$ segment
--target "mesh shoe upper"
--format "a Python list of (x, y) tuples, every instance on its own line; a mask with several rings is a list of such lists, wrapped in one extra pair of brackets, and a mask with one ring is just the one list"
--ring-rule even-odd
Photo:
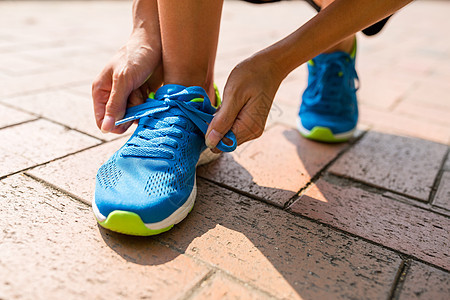
[(308, 79), (308, 85), (302, 97), (302, 101), (299, 114), (302, 126), (308, 130), (312, 130), (315, 127), (325, 127), (330, 129), (333, 134), (339, 134), (353, 130), (356, 126), (358, 118), (358, 113), (355, 82), (358, 78), (355, 68), (355, 59), (345, 52), (336, 52), (328, 54), (321, 54), (308, 63), (309, 76)]
[[(138, 214), (144, 223), (153, 223), (161, 221), (168, 217), (184, 203), (191, 193), (195, 182), (195, 168), (200, 154), (206, 147), (204, 141), (204, 134), (215, 110), (211, 104), (205, 91), (198, 87), (187, 88), (177, 85), (167, 85), (160, 88), (156, 93), (154, 99), (147, 99), (146, 103), (129, 109), (123, 121), (117, 124), (138, 119), (139, 124), (135, 132), (130, 138), (98, 171), (96, 180), (95, 203), (101, 215), (108, 216), (112, 211), (119, 210), (133, 212)], [(236, 145), (234, 136), (230, 131), (227, 135), (235, 144), (230, 147), (222, 143), (217, 147), (224, 151), (233, 151)]]

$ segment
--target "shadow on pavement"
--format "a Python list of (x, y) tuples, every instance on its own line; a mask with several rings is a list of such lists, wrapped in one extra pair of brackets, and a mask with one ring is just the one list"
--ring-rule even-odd
[[(311, 220), (307, 210), (303, 211), (299, 208), (296, 213), (309, 217), (304, 218), (259, 200), (248, 197), (248, 193), (240, 194), (217, 185), (210, 180), (198, 179), (198, 194), (195, 207), (187, 218), (168, 232), (161, 235), (147, 238), (128, 237), (100, 229), (103, 238), (108, 246), (129, 262), (146, 265), (159, 265), (171, 260), (181, 253), (185, 253), (226, 271), (239, 279), (280, 298), (301, 298), (306, 299), (329, 298), (369, 298), (388, 297), (402, 260), (398, 254), (386, 248), (372, 243), (344, 232), (349, 230), (339, 231)], [(323, 197), (309, 197), (306, 201), (317, 202), (317, 208), (322, 215), (331, 215), (331, 220), (339, 219), (339, 215), (332, 216), (338, 203), (347, 201), (345, 186), (342, 195), (338, 196), (328, 189), (320, 190), (322, 183), (317, 186)], [(294, 143), (298, 143), (297, 132), (292, 129), (283, 131), (284, 138)], [(251, 173), (234, 161), (241, 178), (252, 179)], [(151, 247), (156, 241), (177, 252), (155, 250)], [(285, 190), (269, 187), (259, 187), (272, 194), (285, 194)], [(387, 212), (389, 219), (396, 220), (402, 213), (393, 209)], [(298, 153), (307, 171), (310, 167), (309, 160), (302, 152)], [(381, 218), (378, 222), (372, 219), (373, 228), (367, 227), (369, 232), (387, 220)], [(379, 193), (369, 194), (367, 201), (378, 201)], [(413, 223), (409, 228), (399, 230), (418, 230)], [(229, 156), (225, 160), (229, 163), (233, 163), (234, 159)], [(354, 233), (373, 240), (369, 235)], [(363, 213), (354, 216), (356, 218), (365, 217)], [(316, 163), (310, 166), (316, 172)], [(333, 226), (333, 221), (323, 221)], [(211, 164), (222, 163), (218, 161)]]

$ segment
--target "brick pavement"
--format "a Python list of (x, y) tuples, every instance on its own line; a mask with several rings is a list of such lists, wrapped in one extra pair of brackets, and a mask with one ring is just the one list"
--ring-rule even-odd
[[(306, 72), (303, 66), (288, 76), (278, 92), (263, 136), (199, 170), (199, 194), (195, 208), (186, 220), (164, 235), (148, 238), (128, 237), (106, 231), (97, 226), (90, 209), (96, 170), (127, 138), (101, 134), (94, 126), (89, 89), (93, 78), (126, 38), (130, 29), (130, 1), (40, 2), (4, 2), (0, 3), (0, 198), (0, 299), (121, 298), (196, 299), (446, 299), (450, 293), (450, 156), (450, 39), (445, 29), (449, 27), (450, 2), (417, 1), (393, 17), (381, 36), (374, 38), (359, 37), (358, 69), (362, 84), (359, 92), (361, 119), (358, 137), (346, 144), (326, 145), (304, 140), (294, 129), (300, 93), (305, 87)], [(256, 7), (242, 2), (225, 1), (215, 80), (222, 88), (229, 72), (236, 63), (287, 34), (313, 16), (313, 10), (300, 0)]]

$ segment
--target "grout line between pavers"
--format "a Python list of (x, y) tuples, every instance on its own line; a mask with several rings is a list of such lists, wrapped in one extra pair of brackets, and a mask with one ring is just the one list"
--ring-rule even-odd
[(244, 196), (253, 200), (261, 202), (279, 209), (283, 209), (283, 207), (263, 198), (238, 189), (232, 186), (219, 182), (213, 180), (209, 178), (204, 177), (200, 175), (197, 175), (197, 176), (206, 181), (223, 188), (235, 193), (239, 195)]
[[(213, 276), (219, 272), (223, 273), (225, 276), (242, 285), (247, 285), (253, 289), (261, 293), (266, 295), (270, 298), (277, 299), (281, 298), (276, 297), (268, 292), (264, 291), (259, 287), (250, 282), (243, 281), (229, 272), (207, 261), (203, 260), (188, 253), (180, 249), (168, 242), (163, 241), (159, 238), (160, 234), (155, 236), (155, 241), (162, 245), (167, 247), (172, 250), (177, 252), (190, 258), (196, 262), (202, 264), (211, 269), (209, 273), (213, 273), (209, 276), (205, 275), (204, 280), (200, 280), (199, 283), (207, 281)], [(191, 295), (194, 293), (189, 293), (189, 295), (181, 299), (185, 300), (187, 298), (192, 299)], [(192, 292), (196, 292), (195, 290)]]
[[(421, 202), (414, 199), (411, 199), (400, 194), (392, 193), (393, 194), (400, 197), (394, 197), (390, 195), (381, 194), (383, 197), (405, 204), (409, 205), (416, 208), (439, 215), (448, 219), (450, 218), (450, 211), (436, 207), (428, 203)], [(387, 191), (390, 192), (392, 191)]]
[(207, 273), (204, 277), (199, 280), (196, 284), (183, 295), (178, 299), (181, 300), (185, 300), (194, 299), (195, 295), (199, 293), (198, 292), (202, 290), (204, 286), (204, 284), (210, 284), (211, 279), (216, 273), (216, 269), (212, 268)]
[[(384, 245), (373, 241), (364, 237), (359, 236), (350, 232), (345, 231), (339, 228), (319, 221), (303, 215), (296, 214), (291, 211), (287, 210), (285, 212), (301, 219), (305, 219), (310, 221), (314, 223), (344, 234), (361, 240), (381, 248), (386, 249), (398, 255), (405, 260), (408, 259), (417, 261), (424, 264), (440, 270), (446, 273), (450, 274), (450, 270), (448, 270), (440, 266), (435, 265), (414, 256)], [(60, 187), (56, 188), (51, 184), (43, 180), (30, 175), (30, 174), (22, 173), (26, 176), (36, 181), (62, 193), (66, 195), (76, 201), (90, 208), (90, 205), (83, 201), (77, 196), (73, 197), (64, 190), (59, 188)], [(160, 240), (157, 235), (155, 239), (157, 242), (174, 250), (181, 254), (185, 255), (197, 261), (199, 261), (213, 268), (219, 269), (232, 276), (232, 275), (222, 269), (218, 268), (218, 267), (184, 252), (171, 244)], [(250, 283), (246, 283), (258, 290), (261, 290)], [(274, 205), (266, 203), (266, 205), (275, 206), (276, 208), (280, 208)], [(271, 297), (275, 297), (272, 294)]]
[[(358, 142), (366, 135), (367, 131), (363, 131), (359, 136), (349, 143), (349, 145), (342, 150), (329, 162), (320, 170), (316, 174), (311, 180), (307, 183), (294, 195), (287, 200), (284, 205), (278, 205), (273, 202), (244, 191), (238, 189), (232, 186), (214, 180), (209, 178), (198, 175), (201, 178), (206, 181), (214, 184), (238, 194), (258, 201), (262, 202), (280, 209), (285, 210), (299, 197), (300, 193), (305, 190), (321, 176), (321, 174), (325, 172), (328, 167), (338, 159)], [(280, 123), (275, 123), (269, 126), (270, 128)]]
[(109, 143), (113, 142), (121, 137), (117, 138), (109, 141), (85, 148), (71, 154), (66, 155), (62, 157), (56, 158), (50, 161), (21, 170), (7, 175), (3, 177), (0, 177), (0, 181), (1, 180), (7, 177), (15, 175), (21, 172), (27, 176), (46, 185), (63, 193), (75, 199), (80, 202), (90, 206), (84, 199), (56, 185), (30, 173), (28, 171), (41, 166), (66, 158), (67, 156), (79, 154), (79, 153), (93, 149), (93, 148), (102, 146)]
[[(391, 251), (399, 255), (403, 255), (407, 257), (441, 270), (448, 273), (450, 272), (444, 268), (427, 262), (419, 258), (384, 245), (371, 240), (346, 231), (315, 219), (299, 214), (292, 212), (288, 207), (293, 203), (289, 203), (292, 200), (298, 199), (298, 194), (306, 189), (324, 174), (334, 177), (357, 183), (362, 186), (368, 187), (377, 191), (377, 193), (382, 195), (382, 192), (389, 192), (410, 198), (410, 196), (401, 194), (394, 191), (383, 189), (385, 188), (374, 187), (366, 183), (355, 180), (352, 178), (347, 178), (326, 172), (329, 167), (340, 157), (359, 142), (370, 130), (365, 131), (353, 141), (351, 142), (349, 146), (344, 149), (332, 160), (325, 166), (295, 195), (288, 200), (289, 205), (279, 206), (274, 203), (264, 199), (219, 182), (200, 176), (202, 179), (213, 184), (257, 201), (265, 203), (265, 204), (282, 210), (294, 216), (300, 217), (340, 232), (362, 240), (377, 246)], [(450, 216), (432, 210), (431, 212), (441, 215), (447, 218)], [(428, 211), (431, 211), (424, 208), (411, 203), (405, 203)], [(392, 199), (401, 202), (397, 199)], [(423, 201), (419, 202), (423, 204)]]
[(0, 126), (0, 130), (6, 129), (9, 128), (16, 126), (25, 124), (27, 123), (36, 121), (40, 119), (40, 118), (34, 115), (30, 114), (30, 115), (34, 117), (34, 119), (32, 119), (16, 123), (8, 125), (1, 127)]
[[(198, 263), (204, 264), (210, 269), (208, 273), (201, 279), (184, 295), (178, 299), (183, 300), (193, 299), (192, 297), (198, 291), (202, 288), (202, 284), (210, 280), (218, 271), (222, 272), (225, 276), (242, 285), (247, 285), (258, 292), (266, 295), (270, 298), (275, 299), (279, 299), (271, 294), (248, 282), (243, 281), (240, 279), (234, 276), (227, 271), (216, 266), (210, 263), (185, 252), (173, 245), (167, 242), (161, 241), (158, 236), (155, 236), (155, 241), (161, 245), (168, 247), (172, 250), (180, 254), (190, 258)], [(23, 173), (23, 175), (28, 177), (37, 182), (45, 186), (55, 190), (67, 196), (73, 200), (84, 206), (86, 206), (89, 210), (92, 206), (81, 198), (71, 193), (66, 190), (59, 187), (33, 175), (27, 173)], [(101, 228), (98, 230), (107, 230)]]
[(51, 163), (60, 159), (63, 159), (68, 157), (79, 153), (96, 147), (105, 144), (103, 143), (98, 143), (100, 144), (93, 145), (74, 152), (69, 153), (64, 155), (38, 164), (32, 165), (32, 166), (15, 171), (6, 175), (0, 176), (0, 180), (2, 180), (6, 178), (17, 174), (22, 172), (26, 172), (34, 168), (35, 168)]
[(283, 205), (283, 210), (287, 210), (302, 194), (304, 192), (314, 183), (321, 178), (323, 174), (327, 171), (330, 166), (340, 158), (347, 152), (352, 148), (366, 135), (368, 131), (362, 131), (362, 133), (357, 137), (353, 140), (331, 160), (315, 174), (307, 184), (303, 187)]
[[(327, 173), (327, 176), (336, 178), (357, 184), (357, 187), (363, 190), (368, 191), (372, 193), (376, 193), (385, 197), (408, 205), (435, 213), (445, 217), (450, 217), (448, 214), (441, 212), (435, 209), (429, 202), (419, 198), (406, 194), (380, 186), (359, 180), (351, 177), (340, 175), (333, 173)], [(388, 196), (382, 193), (390, 193), (398, 196), (407, 199), (407, 201), (403, 201), (398, 198)]]
[(450, 148), (447, 148), (447, 151), (442, 160), (441, 165), (434, 181), (431, 189), (427, 203), (429, 203), (431, 206), (433, 203), (433, 201), (439, 188), (439, 187), (441, 180), (442, 177), (444, 173), (444, 168), (450, 152)]
[[(349, 177), (339, 176), (333, 173), (327, 173), (322, 177), (326, 180), (332, 183), (336, 184), (335, 180), (336, 181), (343, 184), (357, 188), (370, 193), (379, 195), (383, 197), (405, 204), (409, 205), (413, 207), (440, 215), (449, 219), (450, 217), (449, 213), (444, 213), (440, 211), (435, 208), (430, 204), (407, 195), (383, 188), (382, 188), (365, 183)], [(390, 195), (384, 193), (389, 193), (399, 197), (394, 197)]]
[(445, 269), (445, 268), (426, 261), (411, 254), (405, 253), (400, 250), (396, 249), (374, 241), (369, 239), (350, 232), (348, 232), (338, 227), (336, 227), (327, 223), (324, 223), (320, 221), (307, 216), (294, 213), (288, 210), (287, 212), (292, 215), (305, 219), (312, 222), (334, 230), (347, 235), (364, 241), (372, 245), (374, 245), (383, 249), (388, 250), (398, 255), (402, 258), (413, 260), (427, 265), (440, 270), (446, 273), (450, 274), (450, 269)]
[(362, 186), (366, 186), (367, 188), (365, 189), (371, 189), (378, 190), (378, 193), (385, 192), (390, 192), (397, 195), (404, 197), (406, 197), (412, 200), (425, 204), (427, 203), (426, 201), (420, 198), (407, 194), (396, 191), (376, 184), (360, 180), (359, 179), (341, 174), (337, 174), (330, 171), (329, 175), (334, 177), (343, 179), (357, 184)]
[[(350, 236), (357, 238), (374, 245), (391, 251), (399, 255), (403, 255), (407, 257), (441, 270), (449, 274), (450, 271), (442, 267), (433, 264), (414, 256), (376, 242), (371, 240), (346, 231), (339, 228), (301, 214), (297, 214), (288, 209), (281, 209), (293, 216), (308, 220), (312, 222), (326, 227)], [(38, 182), (43, 183), (52, 188), (87, 206), (90, 206), (79, 197), (46, 181), (25, 172), (29, 170), (66, 157), (71, 155), (91, 149), (101, 145), (99, 144), (75, 152), (31, 167), (0, 177), (0, 180), (17, 174), (23, 172), (23, 174)], [(267, 205), (280, 209), (281, 207), (276, 205), (261, 198), (250, 195), (234, 188), (205, 178), (201, 178), (204, 180), (221, 187), (232, 191), (259, 202), (263, 202)], [(182, 253), (175, 247), (174, 247), (178, 252)], [(341, 178), (336, 176), (334, 177)]]
[(398, 299), (400, 295), (405, 279), (409, 271), (410, 267), (410, 260), (408, 259), (405, 260), (403, 259), (397, 273), (393, 283), (391, 289), (388, 299), (389, 300), (391, 300)]
[(90, 207), (91, 205), (84, 200), (84, 199), (76, 195), (71, 192), (56, 185), (37, 176), (34, 175), (27, 172), (22, 173), (28, 177), (38, 182), (47, 187), (49, 187), (60, 192), (81, 203)]
[[(100, 138), (91, 134), (80, 130), (76, 128), (70, 127), (65, 124), (59, 122), (41, 115), (40, 118), (49, 122), (53, 123), (57, 125), (62, 126), (66, 129), (68, 129), (76, 132), (87, 136), (98, 140), (102, 142), (103, 143), (109, 141), (103, 138)], [(116, 137), (115, 139), (117, 139)]]
[(268, 292), (263, 290), (259, 287), (249, 282), (244, 281), (241, 279), (220, 268), (218, 268), (218, 272), (219, 270), (225, 278), (226, 277), (231, 281), (235, 281), (233, 282), (240, 284), (238, 285), (246, 286), (250, 289), (263, 294), (269, 298), (274, 299), (281, 299), (277, 297)]
[[(66, 129), (68, 129), (87, 136), (98, 140), (102, 142), (108, 142), (108, 140), (92, 135), (91, 134), (69, 126), (65, 124), (59, 122), (42, 115), (14, 106), (7, 103), (1, 102), (1, 100), (0, 99), (0, 103), (5, 106), (22, 112), (33, 116), (37, 118), (36, 119), (16, 124), (14, 124), (5, 127), (10, 127), (23, 124), (24, 123), (32, 121), (40, 120), (44, 120), (57, 125), (61, 126)], [(119, 137), (114, 139), (114, 140), (120, 138), (120, 135)], [(0, 129), (6, 128), (4, 127)]]
[(84, 84), (88, 81), (84, 80), (78, 80), (80, 81), (75, 81), (58, 85), (56, 86), (49, 86), (42, 88), (33, 89), (10, 94), (1, 95), (0, 98), (0, 103), (4, 104), (17, 109), (17, 107), (14, 107), (2, 101), (2, 99), (9, 98), (16, 98), (18, 97), (32, 95), (36, 93), (44, 93), (49, 91), (49, 89), (52, 89), (52, 91), (59, 90), (63, 90), (67, 89), (70, 85), (79, 85)]
[[(272, 299), (281, 299), (277, 297), (268, 292), (261, 289), (260, 287), (256, 286), (249, 282), (244, 281), (241, 279), (233, 275), (227, 271), (223, 269), (216, 267), (215, 266), (215, 270), (214, 275), (219, 275), (219, 274), (231, 281), (238, 284), (239, 285), (261, 294), (265, 295), (267, 298)], [(194, 294), (190, 299), (196, 299), (193, 297), (197, 296)]]
[[(405, 253), (401, 251), (382, 244), (371, 240), (365, 237), (360, 236), (329, 224), (312, 218), (304, 215), (292, 212), (290, 209), (282, 210), (291, 215), (297, 217), (301, 219), (305, 219), (314, 223), (324, 226), (333, 230), (364, 241), (368, 243), (395, 253), (398, 255), (403, 256), (415, 260), (433, 267), (443, 271), (450, 274), (450, 271), (440, 266), (430, 263), (415, 256)], [(231, 191), (249, 198), (255, 201), (261, 202), (272, 207), (279, 209), (282, 207), (278, 206), (271, 202), (266, 201), (254, 196), (250, 197), (240, 191), (235, 191), (234, 189), (222, 184), (216, 182), (211, 180), (202, 178), (204, 180), (214, 185), (227, 189)], [(443, 215), (447, 218), (448, 216)]]
[(196, 262), (202, 264), (211, 269), (202, 279), (189, 291), (182, 298), (181, 296), (180, 300), (188, 300), (195, 299), (196, 294), (203, 288), (201, 285), (206, 282), (210, 281), (212, 277), (216, 275), (220, 272), (223, 276), (236, 283), (240, 285), (247, 286), (251, 289), (265, 295), (269, 298), (274, 299), (281, 299), (264, 290), (250, 282), (246, 282), (227, 271), (215, 265), (194, 256), (190, 254), (186, 253), (174, 246), (169, 243), (156, 239), (157, 242), (162, 245), (168, 247), (172, 250), (177, 252), (190, 258)]

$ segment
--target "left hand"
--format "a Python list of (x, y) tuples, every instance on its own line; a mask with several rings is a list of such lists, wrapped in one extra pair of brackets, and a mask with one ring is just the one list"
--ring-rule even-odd
[(237, 65), (230, 74), (224, 89), (223, 103), (211, 122), (206, 133), (206, 145), (215, 152), (219, 152), (215, 147), (230, 129), (233, 131), (236, 136), (238, 145), (261, 136), (264, 130), (266, 121), (276, 92), (283, 78), (278, 72), (276, 66), (272, 64), (270, 59), (262, 55), (256, 54)]

